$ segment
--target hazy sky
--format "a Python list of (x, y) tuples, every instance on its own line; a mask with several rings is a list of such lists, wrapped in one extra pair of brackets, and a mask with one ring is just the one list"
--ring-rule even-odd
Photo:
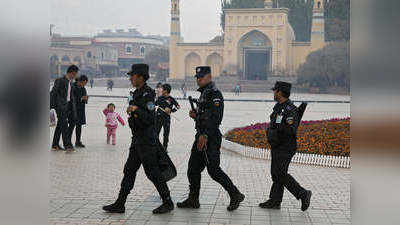
[[(136, 27), (142, 34), (154, 34), (169, 35), (170, 29), (170, 0), (51, 0), (50, 22), (56, 25), (55, 32), (65, 35), (81, 35), (92, 36), (104, 29), (110, 29)], [(220, 33), (220, 15), (221, 9), (220, 0), (181, 0), (181, 32), (186, 42), (204, 42), (208, 41)]]

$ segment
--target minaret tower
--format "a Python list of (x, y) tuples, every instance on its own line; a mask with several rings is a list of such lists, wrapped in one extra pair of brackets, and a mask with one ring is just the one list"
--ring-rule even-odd
[(311, 40), (311, 44), (314, 50), (315, 49), (322, 48), (325, 44), (325, 30), (324, 9), (324, 5), (323, 0), (314, 0), (313, 12), (312, 21)]
[(171, 19), (170, 40), (170, 50), (169, 48), (170, 56), (170, 78), (175, 78), (178, 76), (176, 68), (178, 68), (177, 55), (177, 43), (179, 43), (181, 39), (180, 28), (180, 0), (171, 0)]

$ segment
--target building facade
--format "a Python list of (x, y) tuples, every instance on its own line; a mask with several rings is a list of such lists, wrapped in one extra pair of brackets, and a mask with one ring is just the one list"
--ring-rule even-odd
[(169, 45), (169, 37), (165, 37), (158, 35), (152, 35), (144, 36), (135, 29), (129, 29), (126, 31), (122, 29), (118, 29), (114, 31), (110, 30), (105, 30), (92, 38), (86, 37), (64, 37), (58, 34), (52, 34), (49, 52), (49, 71), (51, 77), (58, 77), (64, 75), (68, 67), (72, 64), (76, 64), (81, 68), (81, 72), (91, 76), (118, 76), (125, 75), (130, 69), (132, 64), (144, 62), (147, 53), (156, 48), (162, 48), (167, 49)]
[(101, 33), (95, 36), (93, 42), (99, 44), (104, 44), (112, 46), (118, 51), (118, 64), (121, 74), (126, 74), (130, 69), (132, 64), (143, 63), (146, 55), (150, 51), (155, 48), (168, 48), (168, 40), (159, 36), (144, 36), (139, 32), (135, 29), (130, 29), (126, 31), (122, 29), (118, 29), (114, 32), (110, 30), (105, 30)]
[(91, 38), (79, 37), (63, 37), (56, 34), (52, 36), (49, 51), (49, 70), (50, 76), (54, 78), (62, 76), (65, 74), (68, 67), (73, 64), (77, 65), (81, 69), (81, 73), (91, 76), (115, 76), (119, 74), (118, 59), (118, 51), (113, 47), (109, 45), (94, 43)]
[(305, 62), (306, 58), (309, 53), (325, 46), (324, 27), (324, 13), (322, 0), (314, 0), (311, 42), (296, 42), (294, 31), (288, 20), (289, 9), (285, 8), (272, 8), (272, 0), (265, 0), (265, 8), (239, 9), (225, 9), (225, 29), (223, 42), (211, 43), (185, 43), (182, 41), (180, 28), (180, 11), (179, 6), (180, 0), (171, 0), (171, 22), (170, 55), (170, 78), (175, 79), (183, 79), (187, 76), (193, 76), (196, 66), (203, 65), (207, 65), (212, 67), (213, 76), (217, 77), (223, 74), (234, 74), (239, 76), (239, 79), (246, 80), (267, 80), (269, 76), (273, 75), (279, 71), (285, 71), (286, 76), (294, 75), (298, 67)]

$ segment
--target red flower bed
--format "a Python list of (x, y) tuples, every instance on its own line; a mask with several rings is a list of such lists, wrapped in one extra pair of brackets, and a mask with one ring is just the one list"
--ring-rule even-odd
[[(335, 118), (335, 119), (312, 121), (302, 121), (299, 127), (297, 134), (298, 152), (324, 155), (343, 156), (350, 156), (350, 118), (342, 118), (344, 119)], [(266, 148), (271, 149), (266, 137), (266, 129), (270, 123), (258, 123), (256, 124), (239, 128), (232, 129), (225, 134), (225, 138), (228, 140), (242, 145), (259, 148)]]

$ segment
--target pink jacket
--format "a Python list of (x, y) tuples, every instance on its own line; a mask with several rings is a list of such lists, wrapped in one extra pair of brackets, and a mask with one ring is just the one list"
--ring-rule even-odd
[(117, 128), (118, 126), (118, 121), (123, 125), (125, 125), (125, 123), (121, 116), (116, 112), (111, 112), (107, 109), (106, 109), (102, 111), (104, 112), (103, 113), (106, 117), (106, 126), (112, 128)]

